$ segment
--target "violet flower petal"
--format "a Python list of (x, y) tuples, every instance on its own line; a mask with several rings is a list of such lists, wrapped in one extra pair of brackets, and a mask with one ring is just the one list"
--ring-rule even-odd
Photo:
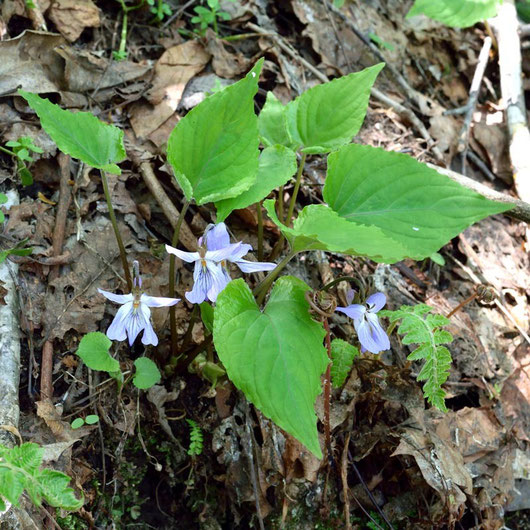
[(117, 312), (111, 324), (107, 330), (106, 334), (109, 339), (118, 341), (122, 341), (126, 339), (127, 335), (126, 331), (127, 329), (127, 322), (129, 317), (133, 310), (133, 302), (131, 301), (122, 305)]
[(223, 267), (211, 262), (207, 262), (207, 268), (210, 275), (210, 285), (207, 294), (209, 301), (215, 302), (219, 294), (226, 286), (231, 280), (229, 275), (223, 273)]
[(205, 271), (200, 261), (196, 261), (195, 264), (193, 279), (194, 279), (194, 283), (193, 287), (191, 291), (185, 293), (186, 299), (191, 303), (197, 303), (199, 304), (205, 301), (209, 287), (207, 275), (207, 270)]
[(224, 222), (221, 222), (212, 227), (211, 229), (206, 232), (206, 245), (208, 250), (213, 251), (222, 249), (226, 247), (230, 244), (230, 237), (226, 226)]
[(336, 307), (336, 311), (343, 313), (354, 320), (362, 319), (364, 314), (365, 314), (366, 310), (365, 306), (358, 304), (353, 304), (346, 307)]
[(108, 299), (116, 303), (120, 304), (124, 304), (133, 300), (133, 295), (131, 294), (121, 295), (112, 293), (98, 288), (98, 292), (104, 296)]
[(180, 300), (180, 299), (164, 297), (155, 297), (144, 294), (142, 294), (140, 298), (140, 302), (148, 307), (159, 307), (172, 306), (177, 304)]
[(242, 272), (246, 273), (250, 273), (262, 271), (270, 271), (276, 268), (277, 265), (275, 263), (263, 262), (254, 262), (242, 259), (233, 262), (239, 267)]
[(140, 304), (140, 310), (142, 314), (143, 320), (145, 324), (144, 331), (141, 341), (145, 346), (150, 344), (154, 346), (158, 345), (158, 338), (153, 328), (150, 316), (150, 311), (148, 306), (144, 304)]
[(180, 259), (189, 263), (193, 263), (200, 259), (200, 256), (198, 252), (187, 252), (177, 249), (166, 244), (165, 246), (167, 252), (176, 256), (180, 258)]
[(390, 348), (389, 340), (381, 326), (376, 315), (367, 312), (363, 318), (361, 319), (354, 320), (354, 326), (357, 332), (358, 337), (361, 344), (367, 351), (376, 354), (382, 351)]
[(242, 243), (235, 243), (221, 249), (212, 251), (208, 250), (205, 255), (204, 259), (208, 261), (219, 262), (226, 260), (231, 260), (232, 256), (236, 259), (240, 259), (242, 250), (244, 248)]
[(371, 313), (376, 313), (384, 307), (386, 303), (386, 296), (382, 292), (378, 292), (373, 294), (366, 299), (366, 306), (368, 307), (368, 311), (373, 312)]
[(141, 310), (141, 305), (136, 311), (132, 311), (129, 317), (126, 322), (127, 333), (130, 347), (132, 346), (141, 331), (145, 329), (146, 325), (146, 321), (144, 315)]

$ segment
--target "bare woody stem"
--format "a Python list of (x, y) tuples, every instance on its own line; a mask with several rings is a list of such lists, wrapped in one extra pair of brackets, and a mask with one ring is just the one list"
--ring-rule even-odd
[(283, 269), (291, 260), (298, 252), (292, 251), (283, 258), (283, 259), (276, 267), (276, 268), (269, 272), (269, 273), (259, 285), (255, 288), (253, 293), (256, 298), (257, 305), (261, 305), (269, 288), (272, 283), (278, 276)]
[(118, 246), (126, 280), (128, 285), (129, 291), (132, 291), (133, 284), (127, 259), (127, 255), (125, 249), (121, 236), (112, 204), (106, 173), (102, 170), (100, 170), (103, 186), (104, 193), (109, 211), (109, 217), (114, 231)]
[(301, 183), (301, 179), (307, 155), (306, 153), (302, 153), (302, 155), (296, 176), (296, 180), (295, 185), (288, 209), (286, 220), (286, 225), (289, 227), (291, 224), (292, 217), (293, 215), (297, 197)]
[[(176, 355), (178, 347), (177, 337), (176, 314), (176, 306), (170, 306), (170, 322), (172, 351), (172, 355)], [(190, 203), (187, 199), (182, 208), (176, 225), (174, 231), (171, 244), (172, 247), (176, 248), (179, 241), (180, 230)], [(170, 253), (169, 272), (169, 297), (174, 298), (175, 294), (176, 272), (176, 256)]]

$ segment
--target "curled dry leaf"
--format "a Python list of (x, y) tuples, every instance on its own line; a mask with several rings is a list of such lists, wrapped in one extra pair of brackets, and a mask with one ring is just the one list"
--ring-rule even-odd
[(56, 25), (59, 32), (70, 42), (74, 42), (81, 34), (86, 27), (99, 27), (100, 23), (100, 17), (99, 10), (92, 0), (55, 0), (52, 4), (48, 12), (49, 19)]

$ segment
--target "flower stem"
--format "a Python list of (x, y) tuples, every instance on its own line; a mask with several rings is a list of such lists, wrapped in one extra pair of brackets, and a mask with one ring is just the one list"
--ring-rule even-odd
[(256, 298), (257, 305), (261, 305), (269, 288), (273, 281), (277, 278), (279, 274), (283, 269), (291, 260), (298, 252), (292, 251), (283, 258), (283, 259), (264, 279), (254, 290), (254, 295)]
[(278, 219), (282, 222), (284, 222), (284, 187), (283, 185), (279, 187), (277, 206)]
[(260, 200), (256, 204), (257, 215), (258, 229), (258, 261), (263, 261), (263, 223), (262, 204)]
[(106, 173), (102, 170), (100, 170), (103, 186), (104, 193), (108, 207), (110, 220), (113, 227), (119, 250), (125, 277), (128, 285), (129, 291), (132, 291), (133, 285), (125, 249), (118, 226), (110, 195)]
[(307, 155), (306, 153), (302, 153), (302, 155), (296, 176), (296, 181), (295, 185), (289, 206), (286, 219), (286, 226), (290, 226), (296, 202), (297, 197), (301, 183), (301, 179)]
[(333, 454), (331, 448), (330, 409), (331, 389), (331, 379), (330, 370), (332, 362), (330, 331), (329, 325), (327, 316), (322, 319), (322, 320), (326, 333), (326, 345), (329, 361), (326, 371), (324, 385), (324, 426), (327, 458), (330, 463), (333, 459)]
[[(177, 337), (176, 314), (176, 306), (170, 306), (170, 322), (172, 351), (172, 355), (175, 356), (178, 348)], [(175, 227), (172, 239), (171, 246), (175, 248), (177, 247), (179, 240), (180, 230), (190, 203), (187, 199), (183, 206)], [(175, 294), (176, 272), (175, 274), (176, 262), (176, 256), (170, 253), (169, 272), (169, 297), (174, 298)]]

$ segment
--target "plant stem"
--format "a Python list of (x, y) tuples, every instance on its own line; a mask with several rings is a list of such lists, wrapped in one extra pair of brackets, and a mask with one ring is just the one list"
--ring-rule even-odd
[(125, 53), (126, 45), (127, 34), (128, 16), (128, 10), (124, 10), (123, 12), (123, 16), (121, 33), (119, 49), (118, 53), (120, 57), (124, 57)]
[(181, 347), (181, 351), (185, 351), (188, 346), (191, 339), (194, 326), (198, 319), (198, 315), (200, 314), (200, 304), (194, 304), (189, 320), (187, 329), (183, 337)]
[(284, 187), (283, 185), (279, 187), (277, 207), (278, 217), (278, 219), (282, 222), (284, 222)]
[(269, 273), (259, 285), (255, 288), (253, 293), (256, 298), (257, 305), (261, 305), (269, 288), (272, 283), (283, 269), (291, 260), (298, 252), (292, 251), (283, 258), (283, 259), (276, 267), (276, 268), (269, 272)]
[[(176, 314), (176, 306), (170, 306), (170, 322), (172, 351), (172, 356), (175, 356), (178, 348), (177, 337)], [(178, 246), (180, 230), (186, 213), (190, 204), (190, 203), (187, 199), (181, 210), (173, 235), (171, 245), (175, 248)], [(175, 293), (175, 287), (176, 279), (175, 275), (176, 261), (176, 256), (170, 253), (169, 272), (169, 297), (174, 299)]]
[(257, 215), (258, 229), (258, 261), (263, 261), (263, 223), (262, 204), (260, 200), (256, 204)]
[(478, 297), (478, 293), (475, 292), (456, 306), (451, 312), (446, 315), (446, 318), (450, 318), (456, 313), (463, 307)]
[(302, 173), (304, 168), (307, 155), (306, 153), (302, 153), (302, 155), (296, 176), (296, 181), (295, 185), (289, 206), (286, 219), (286, 226), (290, 226), (296, 202), (297, 197), (301, 183)]
[(328, 462), (333, 462), (333, 454), (331, 448), (330, 410), (331, 388), (331, 377), (330, 372), (332, 356), (331, 353), (330, 328), (329, 327), (328, 318), (324, 317), (322, 320), (326, 333), (326, 345), (329, 361), (326, 371), (324, 385), (324, 424), (326, 447), (327, 456)]
[(113, 227), (119, 250), (125, 277), (128, 285), (129, 291), (132, 291), (133, 285), (124, 245), (121, 236), (112, 204), (109, 190), (107, 177), (104, 171), (100, 170), (103, 186), (104, 193), (108, 207), (110, 220)]
[(16, 157), (16, 154), (12, 151), (8, 149), (1, 146), (0, 147), (0, 151), (5, 152), (5, 153), (10, 155), (11, 156)]

